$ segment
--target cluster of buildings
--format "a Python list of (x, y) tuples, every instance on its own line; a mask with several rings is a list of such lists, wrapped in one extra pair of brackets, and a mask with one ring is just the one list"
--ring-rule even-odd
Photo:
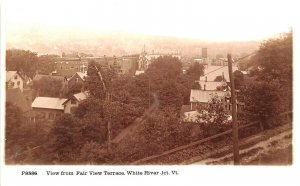
[[(141, 54), (118, 57), (109, 57), (105, 56), (101, 57), (80, 57), (76, 58), (72, 57), (66, 57), (58, 59), (55, 63), (55, 70), (49, 75), (43, 75), (37, 74), (32, 80), (24, 75), (16, 71), (6, 71), (6, 85), (7, 89), (6, 94), (6, 100), (20, 107), (27, 117), (34, 122), (39, 119), (49, 121), (53, 121), (62, 114), (67, 113), (73, 113), (76, 107), (78, 107), (79, 103), (88, 98), (88, 92), (82, 91), (67, 98), (57, 97), (40, 97), (38, 93), (33, 97), (28, 84), (29, 84), (35, 81), (39, 81), (45, 77), (48, 78), (52, 78), (62, 82), (62, 89), (66, 89), (77, 85), (82, 86), (87, 76), (88, 63), (92, 61), (99, 64), (104, 67), (111, 66), (117, 69), (120, 74), (127, 74), (138, 75), (144, 72), (155, 59), (166, 54), (160, 54), (152, 52), (150, 55), (144, 50)], [(202, 58), (194, 59), (194, 62), (204, 65), (204, 75), (199, 77), (198, 82), (201, 88), (190, 90), (190, 105), (183, 105), (181, 110), (182, 116), (184, 122), (195, 122), (200, 114), (196, 109), (201, 105), (208, 104), (213, 97), (218, 97), (223, 105), (229, 116), (231, 111), (231, 98), (229, 82), (229, 76), (227, 64), (225, 60), (221, 59), (222, 63), (214, 63), (207, 57), (207, 48), (202, 48)], [(170, 55), (181, 59), (181, 54), (179, 53), (169, 54)], [(242, 104), (238, 102), (238, 109), (240, 109)], [(233, 71), (238, 70), (236, 66), (233, 66)]]
[(88, 68), (88, 63), (92, 61), (104, 67), (111, 66), (118, 71), (119, 74), (128, 74), (137, 75), (143, 73), (154, 60), (161, 56), (169, 55), (181, 59), (181, 55), (179, 52), (173, 53), (155, 53), (153, 50), (152, 53), (148, 53), (144, 50), (139, 54), (122, 56), (120, 57), (112, 56), (90, 57), (63, 57), (58, 59), (55, 63), (55, 69), (52, 73), (52, 75), (59, 76), (66, 76), (67, 78), (73, 75), (74, 73), (79, 72), (86, 73)]
[[(58, 58), (55, 62), (55, 69), (50, 75), (40, 74), (36, 75), (31, 79), (16, 71), (6, 71), (6, 100), (11, 103), (21, 108), (23, 113), (29, 119), (27, 120), (35, 122), (38, 120), (53, 121), (63, 113), (73, 113), (76, 107), (78, 107), (79, 103), (88, 98), (88, 92), (81, 91), (80, 93), (74, 94), (67, 98), (63, 98), (62, 96), (56, 97), (43, 97), (39, 96), (39, 90), (34, 90), (37, 91), (33, 94), (32, 86), (33, 82), (41, 81), (45, 78), (54, 79), (62, 83), (62, 87), (60, 92), (66, 92), (67, 89), (76, 86), (74, 85), (82, 86), (87, 76), (88, 64), (93, 61), (105, 68), (110, 66), (117, 70), (119, 74), (127, 74), (138, 75), (144, 72), (153, 61), (159, 57), (167, 54), (153, 53), (149, 54), (144, 50), (141, 54), (118, 57), (114, 56), (110, 57), (109, 56), (95, 57), (86, 56), (82, 57), (78, 56), (70, 56), (64, 55), (64, 57)], [(176, 57), (181, 58), (180, 53), (176, 54), (168, 54)]]
[[(198, 111), (199, 106), (203, 105), (207, 105), (212, 99), (216, 97), (221, 103), (225, 110), (228, 114), (228, 119), (231, 119), (231, 100), (230, 83), (228, 67), (228, 62), (222, 58), (218, 59), (218, 64), (213, 60), (209, 59), (207, 55), (207, 48), (202, 48), (202, 58), (194, 59), (194, 62), (204, 65), (204, 75), (200, 76), (198, 81), (195, 82), (199, 83), (200, 89), (192, 89), (190, 92), (190, 105), (183, 105), (181, 110), (182, 118), (183, 122), (194, 122), (198, 121), (201, 115)], [(243, 107), (243, 103), (237, 101), (237, 108), (239, 112)], [(232, 70), (233, 72), (239, 69), (236, 65), (233, 65)]]
[(67, 98), (57, 97), (41, 97), (37, 95), (33, 96), (32, 84), (35, 81), (39, 81), (45, 78), (52, 78), (62, 82), (63, 88), (71, 87), (76, 84), (83, 84), (86, 77), (86, 73), (79, 72), (75, 72), (70, 78), (66, 78), (62, 76), (44, 75), (36, 75), (33, 80), (16, 71), (6, 71), (6, 102), (10, 103), (20, 108), (22, 113), (25, 117), (26, 121), (32, 122), (36, 122), (37, 120), (46, 121), (53, 121), (58, 117), (65, 113), (70, 113), (74, 112), (74, 109), (78, 107), (79, 103), (84, 100), (88, 98), (88, 93), (83, 91), (79, 93), (74, 94)]

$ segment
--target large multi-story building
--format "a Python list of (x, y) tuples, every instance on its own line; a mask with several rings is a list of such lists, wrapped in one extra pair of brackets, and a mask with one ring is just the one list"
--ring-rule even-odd
[(177, 57), (180, 61), (181, 59), (181, 54), (179, 53), (164, 54), (162, 53), (155, 53), (149, 54), (144, 50), (139, 57), (138, 64), (138, 70), (146, 70), (153, 61), (159, 57), (164, 56), (168, 56)]
[(138, 68), (139, 55), (130, 55), (128, 56), (123, 56), (120, 58), (119, 58), (118, 62), (120, 66), (120, 72), (124, 74), (134, 74)]
[(81, 72), (85, 73), (87, 71), (88, 61), (86, 58), (60, 58), (59, 60), (55, 62), (55, 70), (53, 73), (53, 75), (63, 76), (66, 77), (70, 77), (77, 72)]

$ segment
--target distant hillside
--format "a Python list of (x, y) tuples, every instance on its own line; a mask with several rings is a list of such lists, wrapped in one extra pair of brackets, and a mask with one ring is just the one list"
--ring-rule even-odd
[(239, 56), (257, 49), (261, 41), (237, 42), (213, 42), (181, 38), (161, 36), (135, 35), (123, 32), (95, 32), (80, 30), (76, 30), (58, 31), (54, 29), (50, 30), (46, 30), (39, 27), (22, 29), (17, 31), (7, 31), (7, 48), (14, 48), (30, 50), (37, 52), (40, 54), (57, 54), (59, 55), (63, 52), (69, 53), (76, 52), (90, 54), (97, 56), (107, 55), (109, 56), (114, 55), (118, 56), (139, 53), (143, 50), (144, 45), (148, 53), (155, 52), (171, 53), (176, 52), (181, 52), (183, 56), (201, 56), (201, 48), (208, 48), (208, 53), (209, 57), (214, 57), (218, 54), (222, 54), (224, 57), (229, 52), (233, 54), (233, 56)]

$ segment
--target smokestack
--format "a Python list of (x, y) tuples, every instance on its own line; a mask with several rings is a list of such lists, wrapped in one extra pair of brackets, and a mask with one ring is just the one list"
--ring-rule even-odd
[(206, 84), (204, 84), (204, 92), (206, 89)]

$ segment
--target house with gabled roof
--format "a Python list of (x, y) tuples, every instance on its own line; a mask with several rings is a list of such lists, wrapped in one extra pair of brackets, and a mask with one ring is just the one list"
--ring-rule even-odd
[(23, 92), (24, 86), (24, 78), (19, 72), (15, 71), (6, 71), (6, 88), (8, 89), (12, 89), (19, 88), (21, 92)]
[(212, 98), (217, 97), (224, 103), (224, 107), (228, 110), (230, 110), (230, 92), (226, 91), (210, 90), (198, 90), (192, 89), (191, 92), (190, 97), (191, 111), (196, 110), (197, 106), (201, 104), (207, 104)]
[(80, 72), (76, 72), (72, 77), (68, 79), (68, 86), (69, 88), (74, 86), (77, 85), (83, 85), (84, 82), (87, 76), (87, 73)]
[(63, 103), (64, 109), (64, 113), (74, 113), (74, 111), (79, 105), (82, 101), (88, 98), (88, 92), (86, 91), (84, 92), (82, 92), (75, 94), (69, 98)]
[(64, 108), (63, 103), (68, 99), (62, 98), (44, 97), (36, 97), (34, 101), (32, 103), (32, 109), (35, 113), (36, 120), (37, 119), (51, 121), (52, 121), (61, 116), (64, 112)]

